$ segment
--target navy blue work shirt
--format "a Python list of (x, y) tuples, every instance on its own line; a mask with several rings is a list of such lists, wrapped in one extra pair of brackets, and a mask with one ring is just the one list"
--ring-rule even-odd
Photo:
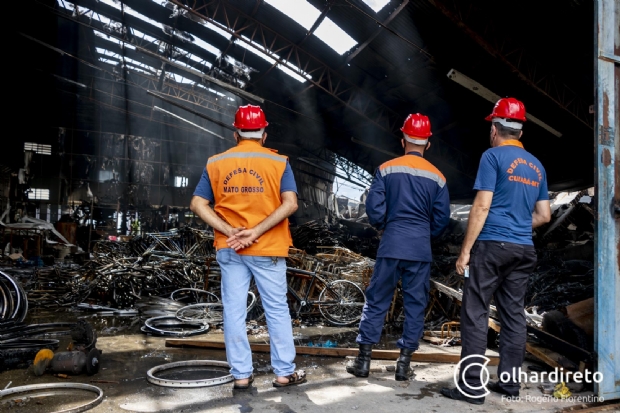
[(410, 152), (403, 156), (384, 163), (376, 171), (366, 202), (366, 211), (371, 225), (380, 230), (384, 230), (377, 254), (377, 258), (390, 258), (424, 262), (432, 262), (431, 237), (439, 236), (448, 225), (450, 217), (450, 200), (445, 178), (441, 172), (417, 152)]

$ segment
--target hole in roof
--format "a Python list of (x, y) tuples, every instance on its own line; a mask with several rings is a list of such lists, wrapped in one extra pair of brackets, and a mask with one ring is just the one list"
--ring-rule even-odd
[(153, 75), (153, 73), (152, 71), (148, 71), (136, 66), (127, 63), (123, 66), (137, 72), (143, 73), (147, 75)]
[(97, 47), (96, 50), (99, 54), (106, 56), (106, 58), (100, 58), (101, 61), (111, 61), (108, 58), (116, 59), (121, 62), (130, 63), (134, 66), (136, 66), (153, 73), (157, 72), (157, 69), (151, 67), (143, 63), (125, 56), (122, 56), (114, 52), (101, 48)]
[(377, 13), (385, 7), (390, 1), (391, 0), (361, 0), (366, 4), (376, 13)]
[[(262, 58), (268, 62), (276, 65), (277, 61), (264, 51), (260, 51), (249, 45), (243, 41), (237, 41), (236, 43), (245, 49), (258, 56)], [(304, 76), (302, 76), (287, 66), (281, 64), (277, 64), (277, 68), (301, 83), (305, 82), (307, 78), (311, 78), (311, 76), (304, 72)], [(261, 49), (263, 48), (258, 44), (252, 41), (245, 36), (242, 35), (243, 38)], [(287, 62), (279, 56), (274, 53), (271, 53), (272, 55), (297, 69), (295, 66)]]
[(159, 40), (152, 36), (146, 34), (134, 28), (129, 29), (132, 31), (134, 35), (142, 39), (152, 43), (159, 43)]
[(307, 30), (309, 30), (320, 15), (320, 11), (305, 0), (265, 0), (266, 3), (271, 5), (295, 21)]
[(326, 18), (319, 26), (314, 33), (316, 36), (341, 55), (348, 51), (358, 43), (332, 21)]
[[(235, 42), (247, 50), (260, 57), (272, 64), (277, 63), (267, 52), (257, 50), (254, 48), (241, 41)], [(225, 30), (213, 24), (213, 23), (202, 20), (200, 24), (221, 36), (227, 39), (231, 39), (231, 34)], [(304, 83), (307, 79), (312, 77), (304, 73), (304, 76), (301, 76), (290, 68), (286, 66), (278, 64), (277, 67), (285, 73), (298, 81)], [(205, 42), (195, 37), (194, 42), (204, 48), (205, 48)], [(161, 6), (165, 6), (168, 2), (164, 1), (153, 0), (153, 2)], [(247, 37), (243, 36), (245, 40), (247, 40), (262, 49), (260, 45), (248, 39)], [(184, 17), (189, 18), (189, 14), (183, 14)], [(278, 58), (281, 56), (274, 54), (272, 54)], [(311, 5), (310, 8), (316, 10)], [(287, 63), (294, 67), (291, 63)], [(314, 21), (312, 21), (311, 26)]]
[(99, 59), (101, 62), (110, 64), (115, 66), (116, 64), (117, 66), (118, 62), (110, 59), (100, 57)]
[[(136, 11), (125, 5), (122, 9), (124, 12), (151, 24), (152, 25), (161, 29), (167, 34), (171, 35), (163, 29), (163, 24), (148, 17)], [(204, 49), (215, 56), (219, 56), (221, 53), (218, 49), (201, 39), (194, 37), (193, 43)], [(113, 0), (98, 0), (104, 3), (121, 11), (121, 5)], [(138, 35), (152, 42), (156, 42), (158, 40), (135, 29), (131, 29)], [(161, 6), (160, 2), (154, 2), (157, 4)]]
[[(108, 36), (94, 29), (94, 34), (101, 38), (130, 49), (135, 50), (135, 46), (127, 42)], [(215, 47), (200, 39), (195, 39), (194, 43), (198, 46), (217, 57), (222, 53)], [(128, 13), (136, 17), (157, 27), (161, 27), (161, 24), (125, 6), (124, 10)], [(129, 28), (135, 36), (152, 43), (158, 44), (162, 42), (152, 36), (146, 34), (134, 28)], [(90, 11), (100, 21), (104, 24), (104, 28), (112, 28), (116, 25), (122, 26), (122, 24), (114, 21), (100, 14)], [(186, 52), (185, 56), (194, 61), (204, 65), (210, 68), (213, 65), (201, 58)], [(73, 4), (59, 0), (58, 4), (68, 10), (73, 10)], [(120, 4), (110, 0), (101, 0), (106, 4), (120, 10)], [(189, 67), (191, 67), (177, 59), (170, 59)], [(81, 9), (79, 12), (84, 13), (89, 9)], [(110, 33), (119, 37), (120, 33)]]
[[(269, 4), (295, 21), (307, 30), (310, 30), (321, 14), (321, 11), (313, 6), (307, 0), (264, 0)], [(326, 17), (313, 34), (338, 53), (342, 55), (356, 45), (356, 41), (341, 28), (330, 19)]]

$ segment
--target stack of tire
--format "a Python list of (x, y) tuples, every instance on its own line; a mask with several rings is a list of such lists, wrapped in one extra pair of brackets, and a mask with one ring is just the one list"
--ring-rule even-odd
[(13, 278), (0, 270), (0, 371), (17, 367), (25, 367), (33, 360), (38, 351), (44, 348), (54, 349), (58, 347), (58, 340), (30, 338), (50, 330), (50, 325), (27, 325), (23, 323), (28, 311), (28, 302), (26, 293), (20, 284)]
[(26, 316), (28, 309), (28, 302), (26, 293), (18, 282), (6, 273), (0, 271), (0, 329), (4, 323), (11, 322), (23, 322)]

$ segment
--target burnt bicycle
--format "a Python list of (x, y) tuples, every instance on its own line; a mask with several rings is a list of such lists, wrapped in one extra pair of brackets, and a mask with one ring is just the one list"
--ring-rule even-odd
[(302, 314), (308, 314), (317, 309), (324, 318), (331, 324), (337, 326), (348, 326), (360, 321), (366, 300), (363, 290), (354, 282), (342, 279), (332, 280), (329, 277), (334, 275), (327, 272), (319, 270), (317, 265), (316, 271), (308, 271), (296, 268), (287, 267), (287, 285), (289, 296), (294, 300), (290, 308), (296, 319)]

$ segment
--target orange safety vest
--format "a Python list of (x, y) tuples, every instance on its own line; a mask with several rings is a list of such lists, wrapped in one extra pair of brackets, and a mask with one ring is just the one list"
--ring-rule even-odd
[[(281, 179), (286, 167), (287, 157), (277, 154), (272, 150), (263, 147), (257, 142), (250, 140), (241, 140), (237, 146), (208, 159), (206, 167), (215, 199), (214, 210), (220, 217), (234, 228), (240, 227), (253, 228), (278, 208), (282, 203), (280, 191)], [(261, 236), (259, 242), (237, 252), (242, 255), (263, 256), (288, 256), (288, 250), (292, 243), (288, 219), (285, 219)], [(229, 248), (226, 242), (227, 236), (215, 230), (215, 249)]]

